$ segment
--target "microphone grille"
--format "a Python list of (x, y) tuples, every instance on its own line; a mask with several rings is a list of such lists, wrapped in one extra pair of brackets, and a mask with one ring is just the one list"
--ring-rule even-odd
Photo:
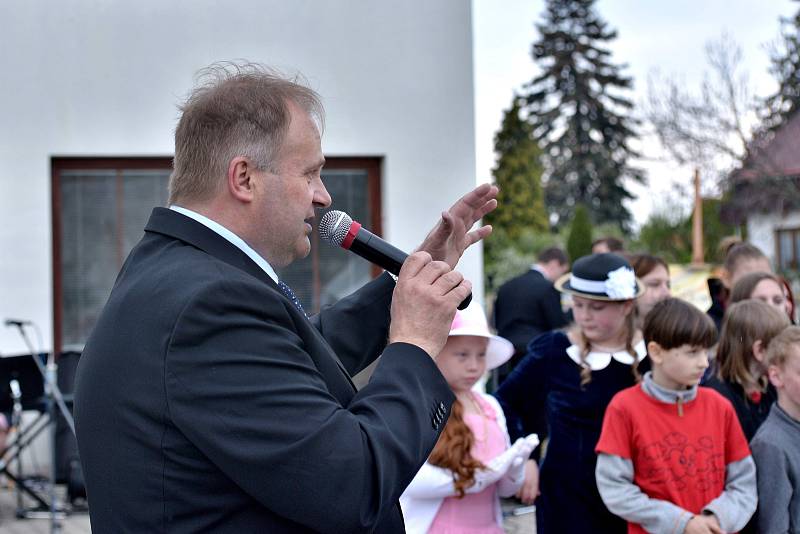
[(319, 234), (322, 240), (337, 246), (341, 246), (353, 221), (351, 217), (343, 211), (333, 210), (324, 214), (319, 223)]

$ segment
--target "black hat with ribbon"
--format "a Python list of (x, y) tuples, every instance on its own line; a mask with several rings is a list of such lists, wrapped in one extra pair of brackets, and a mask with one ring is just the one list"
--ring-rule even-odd
[(611, 301), (621, 301), (634, 299), (642, 295), (645, 290), (644, 285), (637, 279), (631, 266), (625, 258), (619, 255), (611, 253), (600, 253), (582, 257), (575, 261), (571, 272), (566, 274), (558, 279), (555, 284), (555, 288), (559, 291), (594, 300)]

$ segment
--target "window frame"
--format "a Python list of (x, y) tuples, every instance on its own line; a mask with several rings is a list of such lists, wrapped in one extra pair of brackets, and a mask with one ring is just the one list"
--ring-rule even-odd
[[(370, 216), (372, 226), (369, 230), (377, 236), (382, 236), (382, 191), (381, 174), (382, 158), (378, 157), (326, 157), (326, 162), (323, 168), (322, 173), (326, 170), (344, 170), (355, 169), (367, 171), (367, 192)], [(326, 244), (321, 244), (318, 232), (313, 232), (311, 250), (313, 266), (313, 289), (316, 301), (321, 293), (321, 283), (319, 277), (319, 259), (317, 251), (319, 246), (330, 246)], [(384, 271), (373, 264), (371, 271), (372, 277), (375, 278)]]
[(781, 245), (781, 236), (785, 234), (789, 234), (791, 241), (791, 247), (788, 270), (800, 270), (800, 251), (797, 244), (800, 239), (800, 227), (791, 227), (789, 228), (776, 228), (774, 231), (775, 250), (777, 262), (776, 269), (783, 271), (784, 256)]
[[(62, 237), (61, 216), (62, 206), (60, 178), (62, 172), (72, 170), (115, 170), (117, 174), (117, 192), (116, 201), (118, 208), (121, 203), (121, 194), (120, 180), (122, 170), (172, 170), (173, 156), (115, 157), (69, 157), (52, 156), (51, 161), (51, 214), (52, 234), (51, 243), (52, 247), (53, 313), (53, 349), (56, 354), (60, 354), (63, 349), (62, 344), (62, 333), (63, 281), (61, 269), (61, 255)], [(117, 250), (118, 262), (122, 262), (120, 246)], [(118, 210), (118, 222), (121, 211)]]
[[(54, 156), (51, 159), (51, 205), (52, 289), (53, 349), (56, 354), (62, 352), (63, 326), (62, 322), (63, 294), (63, 275), (61, 268), (62, 229), (61, 224), (62, 203), (60, 178), (63, 171), (78, 170), (115, 170), (117, 174), (117, 192), (116, 201), (118, 209), (122, 202), (121, 191), (121, 179), (123, 170), (172, 170), (173, 156), (90, 157)], [(332, 156), (327, 158), (323, 171), (356, 169), (367, 173), (367, 196), (371, 221), (371, 231), (377, 235), (382, 235), (382, 187), (381, 170), (383, 162), (382, 157), (340, 157)], [(322, 291), (318, 247), (330, 245), (321, 243), (318, 234), (314, 231), (312, 239), (312, 283), (314, 298), (317, 303)], [(121, 266), (125, 255), (120, 242), (117, 250), (118, 262)], [(374, 265), (370, 271), (373, 279), (383, 271)], [(121, 217), (122, 211), (117, 209), (117, 218)]]

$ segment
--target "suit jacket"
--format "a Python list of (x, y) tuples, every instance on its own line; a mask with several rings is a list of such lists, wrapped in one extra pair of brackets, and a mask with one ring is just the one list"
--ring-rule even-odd
[[(403, 532), (403, 522), (397, 499), (426, 459), (446, 421), (453, 395), (430, 357), (421, 348), (400, 342), (386, 346), (393, 281), (385, 274), (309, 321), (279, 290), (273, 280), (239, 249), (200, 223), (171, 210), (155, 208), (141, 240), (128, 257), (83, 352), (77, 371), (74, 408), (78, 443), (87, 489), (93, 533), (190, 532)], [(370, 383), (358, 392), (348, 377), (382, 354)]]
[(499, 288), (494, 308), (495, 324), (498, 334), (513, 343), (516, 355), (524, 355), (528, 343), (539, 334), (560, 328), (567, 324), (567, 317), (561, 307), (560, 296), (551, 282), (535, 269), (531, 270), (508, 281)]

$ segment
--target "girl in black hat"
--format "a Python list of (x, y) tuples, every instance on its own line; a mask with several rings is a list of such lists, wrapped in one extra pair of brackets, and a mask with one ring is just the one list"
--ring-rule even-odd
[(572, 272), (559, 279), (555, 285), (558, 290), (572, 295), (575, 323), (568, 330), (545, 333), (530, 342), (527, 355), (495, 393), (506, 415), (512, 439), (543, 430), (534, 426), (545, 412), (550, 436), (545, 455), (541, 462), (541, 477), (536, 460), (530, 460), (526, 467), (526, 482), (518, 496), (527, 504), (536, 499), (537, 529), (538, 534), (601, 532), (605, 533), (626, 532), (626, 522), (607, 511), (598, 493), (595, 480), (596, 457), (594, 449), (599, 437), (606, 407), (616, 393), (636, 383), (649, 366), (641, 333), (634, 325), (635, 299), (645, 292), (627, 260), (616, 254), (603, 253), (582, 257), (574, 263)]

